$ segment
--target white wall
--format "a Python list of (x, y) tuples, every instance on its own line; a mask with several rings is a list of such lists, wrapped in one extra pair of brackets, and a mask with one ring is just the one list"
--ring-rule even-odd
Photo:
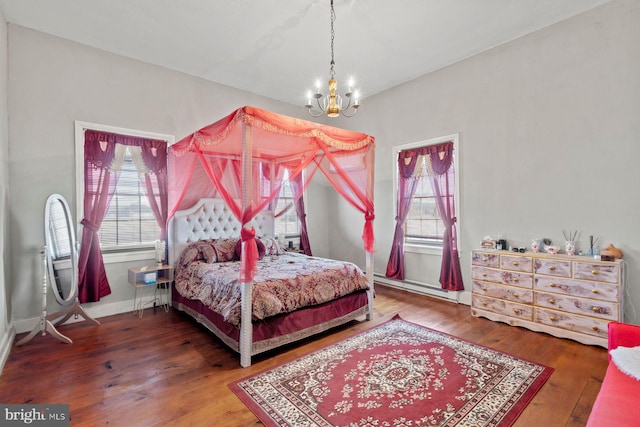
[[(12, 310), (11, 317), (19, 330), (30, 329), (40, 310), (40, 261), (37, 253), (44, 242), (43, 219), (44, 202), (50, 193), (60, 193), (68, 199), (71, 209), (75, 214), (74, 137), (74, 120), (174, 135), (177, 140), (199, 128), (215, 121), (244, 105), (251, 105), (291, 116), (304, 117), (304, 109), (119, 56), (13, 25), (9, 25), (9, 108), (11, 112), (9, 138), (10, 160), (8, 175), (11, 181), (10, 209), (3, 208), (9, 215), (9, 238), (11, 273), (9, 295)], [(134, 293), (127, 280), (127, 268), (147, 263), (138, 261), (105, 265), (113, 293), (97, 303), (85, 305), (96, 315), (132, 308), (128, 304)], [(6, 153), (6, 140), (0, 132), (0, 145)], [(54, 300), (50, 297), (50, 308), (56, 308)], [(1, 192), (7, 185), (0, 185)], [(29, 325), (22, 323), (27, 318)]]
[(13, 337), (14, 331), (9, 321), (9, 291), (8, 286), (10, 273), (9, 246), (9, 161), (7, 88), (8, 70), (7, 63), (8, 59), (7, 44), (7, 23), (0, 9), (0, 370), (8, 355), (9, 344)]
[[(640, 311), (640, 291), (634, 283), (640, 276), (640, 232), (636, 217), (640, 204), (637, 186), (640, 176), (636, 163), (640, 156), (640, 52), (635, 45), (640, 38), (640, 3), (635, 0), (614, 0), (606, 5), (368, 99), (355, 118), (330, 123), (376, 136), (376, 273), (384, 274), (393, 232), (392, 146), (459, 132), (460, 136), (461, 213), (459, 230), (462, 267), (467, 289), (470, 283), (469, 253), (485, 235), (500, 233), (514, 245), (527, 245), (533, 237), (548, 237), (560, 243), (563, 229), (580, 229), (582, 250), (589, 234), (598, 235), (604, 244), (613, 243), (624, 251), (628, 266), (630, 299)], [(9, 264), (5, 263), (6, 288), (12, 321), (37, 318), (39, 311), (39, 247), (43, 244), (42, 213), (45, 197), (54, 191), (65, 195), (75, 213), (73, 121), (77, 120), (176, 135), (176, 139), (231, 112), (234, 108), (248, 104), (304, 119), (305, 110), (22, 28), (9, 24), (9, 175), (12, 190), (7, 197), (8, 180), (0, 175), (0, 211), (8, 228)], [(362, 215), (320, 184), (310, 186), (309, 217), (312, 246), (316, 254), (349, 259), (363, 266)], [(127, 264), (109, 264), (106, 269), (114, 292), (97, 305), (106, 306), (131, 300), (133, 292), (126, 280)], [(407, 266), (414, 279), (437, 284), (437, 259), (418, 257)], [(0, 160), (6, 165), (7, 141), (0, 131)], [(322, 235), (325, 224), (343, 224)], [(0, 107), (0, 130), (7, 110)], [(640, 316), (632, 314), (626, 319), (638, 323)]]
[[(354, 128), (376, 136), (376, 273), (384, 274), (393, 234), (392, 146), (455, 133), (461, 134), (459, 146), (461, 205), (459, 234), (462, 266), (466, 290), (470, 289), (470, 253), (485, 235), (502, 235), (513, 245), (529, 246), (531, 238), (546, 237), (563, 244), (562, 230), (580, 230), (579, 249), (586, 249), (589, 235), (598, 236), (603, 245), (613, 244), (622, 250), (627, 264), (629, 302), (640, 311), (640, 193), (637, 186), (640, 181), (640, 64), (640, 3), (636, 0), (616, 0), (570, 19), (408, 83), (366, 100), (354, 122)], [(359, 241), (361, 231), (344, 228), (342, 240)], [(437, 282), (437, 269), (411, 278)], [(640, 313), (634, 312), (628, 303), (627, 320), (640, 324)], [(421, 257), (406, 268), (416, 270), (432, 259)], [(350, 223), (353, 214), (340, 217), (340, 223)], [(339, 254), (349, 256), (348, 250)]]

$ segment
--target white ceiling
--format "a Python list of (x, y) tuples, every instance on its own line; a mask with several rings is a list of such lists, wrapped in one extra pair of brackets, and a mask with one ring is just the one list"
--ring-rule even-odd
[[(30, 28), (101, 49), (293, 104), (304, 104), (306, 91), (319, 79), (324, 82), (328, 79), (330, 55), (329, 0), (0, 0), (7, 22)], [(335, 0), (335, 69), (340, 89), (352, 75), (364, 98), (537, 30), (609, 1), (601, 0)]]

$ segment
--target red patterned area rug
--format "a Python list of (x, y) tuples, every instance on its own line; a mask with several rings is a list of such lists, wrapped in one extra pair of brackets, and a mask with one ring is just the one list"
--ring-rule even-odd
[(335, 344), (290, 362), (230, 384), (230, 388), (256, 415), (267, 426), (373, 426), (377, 427), (464, 426), (511, 426), (550, 376), (553, 369), (459, 339), (403, 320), (397, 316), (390, 321)]

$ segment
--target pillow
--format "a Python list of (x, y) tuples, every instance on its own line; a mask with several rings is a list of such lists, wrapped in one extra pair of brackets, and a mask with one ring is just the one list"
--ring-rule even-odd
[(210, 262), (224, 262), (233, 261), (235, 258), (235, 249), (236, 243), (240, 240), (233, 238), (227, 238), (223, 239), (216, 239), (212, 241), (212, 245), (216, 255), (216, 260)]
[(259, 240), (263, 243), (265, 247), (266, 255), (282, 255), (284, 252), (280, 246), (277, 239), (270, 237), (260, 237)]
[(182, 266), (186, 267), (190, 263), (199, 260), (204, 259), (202, 254), (198, 247), (198, 242), (193, 243), (189, 243), (182, 251), (179, 257), (177, 262), (177, 266)]
[(640, 381), (640, 347), (624, 347), (620, 346), (610, 351), (611, 358), (618, 368), (624, 373)]
[[(266, 249), (264, 243), (258, 238), (253, 238), (256, 242), (258, 251), (258, 258), (259, 260), (263, 259), (266, 253)], [(235, 247), (235, 258), (236, 260), (240, 260), (241, 256), (241, 248), (242, 240), (240, 239), (237, 243)]]
[(200, 241), (196, 243), (197, 248), (202, 255), (202, 259), (204, 259), (208, 263), (212, 263), (217, 262), (217, 255), (215, 247), (213, 240), (207, 240), (205, 241)]
[(183, 250), (178, 260), (178, 264), (183, 265), (196, 261), (203, 260), (209, 263), (217, 262), (217, 255), (214, 240), (204, 240), (189, 243)]

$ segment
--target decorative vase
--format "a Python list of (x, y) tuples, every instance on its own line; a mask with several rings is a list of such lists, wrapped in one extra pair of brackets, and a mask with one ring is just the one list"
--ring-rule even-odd
[(541, 239), (533, 239), (531, 244), (531, 248), (534, 253), (538, 253), (540, 250)]
[(567, 241), (566, 240), (565, 245), (566, 254), (571, 256), (575, 255), (575, 242), (573, 241)]
[(163, 240), (156, 240), (155, 243), (155, 253), (156, 257), (157, 265), (163, 265), (165, 257), (166, 246), (166, 242)]

